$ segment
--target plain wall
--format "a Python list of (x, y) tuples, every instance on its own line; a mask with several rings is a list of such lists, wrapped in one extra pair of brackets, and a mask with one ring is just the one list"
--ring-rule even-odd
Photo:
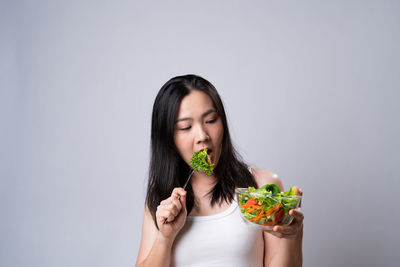
[(133, 266), (138, 252), (148, 168), (151, 110), (155, 96), (162, 85), (173, 76), (190, 73), (202, 75), (216, 86), (224, 101), (235, 145), (247, 163), (279, 173), (286, 188), (296, 184), (304, 190), (304, 266), (398, 266), (400, 233), (398, 225), (400, 127), (399, 123), (400, 1), (76, 1), (41, 1), (1, 1), (0, 9), (0, 267), (30, 266), (40, 267), (67, 266)]

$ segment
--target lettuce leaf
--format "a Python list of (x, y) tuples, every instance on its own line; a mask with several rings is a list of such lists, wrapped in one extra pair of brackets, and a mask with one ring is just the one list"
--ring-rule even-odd
[(209, 175), (213, 174), (213, 172), (215, 164), (211, 162), (211, 161), (207, 153), (207, 149), (205, 149), (203, 150), (198, 152), (194, 152), (194, 153), (189, 163), (191, 163), (190, 164), (194, 170), (194, 171), (198, 171), (202, 170), (208, 174)]

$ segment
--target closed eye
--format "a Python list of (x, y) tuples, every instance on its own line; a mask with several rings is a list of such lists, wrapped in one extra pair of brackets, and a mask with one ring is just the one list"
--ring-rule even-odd
[(181, 130), (187, 130), (191, 129), (191, 126), (189, 126), (187, 127), (178, 129)]
[(217, 119), (216, 118), (211, 120), (206, 121), (206, 123), (212, 123), (216, 122)]

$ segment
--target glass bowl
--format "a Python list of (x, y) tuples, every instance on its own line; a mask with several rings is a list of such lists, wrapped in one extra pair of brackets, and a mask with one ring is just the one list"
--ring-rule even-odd
[(275, 225), (285, 226), (290, 224), (293, 220), (293, 216), (289, 215), (289, 210), (298, 208), (302, 198), (302, 196), (295, 195), (291, 196), (269, 195), (264, 195), (253, 192), (249, 192), (249, 188), (237, 188), (235, 191), (236, 199), (241, 211), (241, 216), (246, 222), (259, 227), (265, 230), (272, 230)]

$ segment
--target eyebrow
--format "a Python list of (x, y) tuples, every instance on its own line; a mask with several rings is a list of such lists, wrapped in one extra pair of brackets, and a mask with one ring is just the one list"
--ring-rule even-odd
[[(210, 109), (203, 113), (201, 117), (203, 118), (212, 113), (217, 113), (217, 111), (216, 110), (212, 108), (213, 109)], [(174, 122), (177, 123), (181, 121), (184, 121), (191, 120), (193, 119), (189, 117), (186, 117), (178, 119)]]

